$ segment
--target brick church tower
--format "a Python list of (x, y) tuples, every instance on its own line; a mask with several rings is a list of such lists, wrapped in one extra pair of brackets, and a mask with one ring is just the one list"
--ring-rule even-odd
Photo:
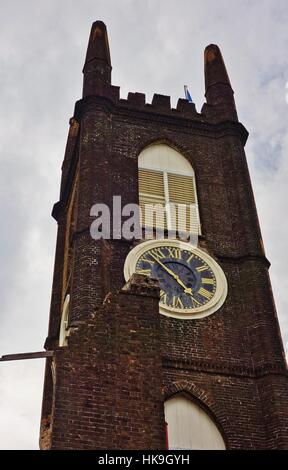
[[(83, 98), (76, 103), (74, 115), (70, 120), (70, 127), (62, 170), (60, 198), (52, 210), (58, 229), (49, 329), (45, 348), (53, 352), (46, 365), (40, 439), (41, 449), (166, 449), (288, 449), (288, 393), (286, 364), (268, 272), (269, 262), (265, 256), (244, 149), (248, 133), (238, 120), (231, 86), (219, 48), (212, 44), (205, 49), (205, 103), (200, 114), (189, 100), (179, 99), (176, 110), (170, 107), (170, 96), (155, 94), (151, 104), (146, 103), (143, 93), (129, 93), (127, 99), (119, 99), (119, 87), (111, 85), (111, 63), (106, 26), (98, 20), (92, 26), (84, 68)], [(114, 210), (109, 234), (104, 229), (102, 238), (95, 240), (91, 228), (97, 217), (96, 204), (105, 205), (112, 211), (120, 196), (122, 208), (129, 204), (164, 203), (167, 211), (161, 226), (165, 237), (156, 239), (157, 223), (153, 215), (142, 223), (140, 239), (124, 236), (115, 221), (121, 210)], [(190, 209), (189, 232), (196, 236), (197, 245), (169, 235), (173, 218), (169, 212), (174, 202)], [(150, 226), (150, 240), (144, 237), (145, 226)]]

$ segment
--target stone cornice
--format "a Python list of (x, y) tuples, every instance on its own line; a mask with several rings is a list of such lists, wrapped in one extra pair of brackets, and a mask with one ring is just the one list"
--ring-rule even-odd
[(248, 132), (242, 124), (237, 121), (226, 121), (215, 123), (210, 122), (202, 115), (193, 110), (189, 114), (177, 109), (162, 106), (155, 104), (145, 104), (141, 106), (137, 105), (129, 100), (115, 100), (102, 96), (89, 96), (84, 99), (77, 101), (75, 107), (75, 117), (79, 122), (86, 113), (96, 111), (113, 113), (114, 118), (118, 118), (130, 120), (134, 122), (159, 122), (164, 125), (170, 125), (177, 128), (181, 127), (182, 132), (186, 132), (193, 133), (216, 139), (228, 135), (238, 136), (244, 147), (248, 137)]

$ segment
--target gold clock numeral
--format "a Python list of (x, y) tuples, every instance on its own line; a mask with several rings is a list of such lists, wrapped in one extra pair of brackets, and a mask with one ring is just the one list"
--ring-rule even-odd
[(215, 280), (212, 278), (202, 278), (202, 283), (204, 284), (208, 284), (215, 285)]
[(175, 308), (182, 308), (183, 310), (184, 306), (180, 298), (175, 296), (173, 296), (172, 301), (172, 306)]
[(200, 304), (193, 298), (191, 299), (192, 305), (192, 307), (195, 308), (200, 307), (198, 306), (202, 304)]
[(160, 248), (156, 248), (151, 250), (151, 254), (158, 259), (162, 259), (166, 257), (165, 256), (163, 252), (162, 252)]
[(188, 264), (194, 257), (194, 255), (192, 252), (191, 254), (187, 260)]
[(161, 290), (160, 293), (160, 299), (162, 303), (167, 303), (167, 293), (166, 295), (165, 291)]
[(208, 268), (208, 266), (207, 265), (204, 265), (196, 267), (197, 272), (202, 272), (207, 270)]
[(197, 291), (199, 292), (196, 292), (205, 298), (209, 300), (213, 297), (213, 293), (202, 287)]
[(181, 250), (178, 248), (171, 247), (167, 247), (169, 254), (172, 258), (179, 259), (181, 259)]
[(154, 260), (153, 260), (149, 258), (145, 255), (145, 256), (142, 257), (141, 260), (142, 261), (146, 262), (150, 264), (152, 267), (154, 264)]
[(151, 272), (150, 269), (140, 269), (136, 272), (139, 274), (146, 275), (150, 275)]

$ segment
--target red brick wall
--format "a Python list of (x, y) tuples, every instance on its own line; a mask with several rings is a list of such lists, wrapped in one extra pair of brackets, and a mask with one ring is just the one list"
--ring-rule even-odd
[(56, 350), (56, 385), (51, 445), (51, 449), (165, 449), (165, 425), (162, 398), (162, 388), (163, 384), (160, 348), (160, 326), (158, 309), (159, 295), (158, 287), (153, 282), (136, 274), (126, 289), (106, 297), (103, 307), (83, 325), (76, 329), (69, 338), (69, 347)]

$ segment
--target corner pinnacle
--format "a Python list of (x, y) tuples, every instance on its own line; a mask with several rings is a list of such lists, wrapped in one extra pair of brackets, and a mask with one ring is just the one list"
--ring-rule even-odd
[(205, 90), (206, 102), (211, 105), (224, 105), (231, 110), (231, 115), (237, 116), (235, 107), (234, 94), (225, 65), (221, 52), (218, 46), (213, 44), (209, 44), (205, 49), (204, 56)]
[(84, 76), (83, 91), (83, 96), (92, 95), (97, 93), (97, 87), (98, 87), (104, 84), (111, 84), (111, 72), (112, 68), (111, 63), (109, 45), (106, 25), (101, 21), (97, 21), (93, 23), (90, 34), (86, 56), (83, 72)]

